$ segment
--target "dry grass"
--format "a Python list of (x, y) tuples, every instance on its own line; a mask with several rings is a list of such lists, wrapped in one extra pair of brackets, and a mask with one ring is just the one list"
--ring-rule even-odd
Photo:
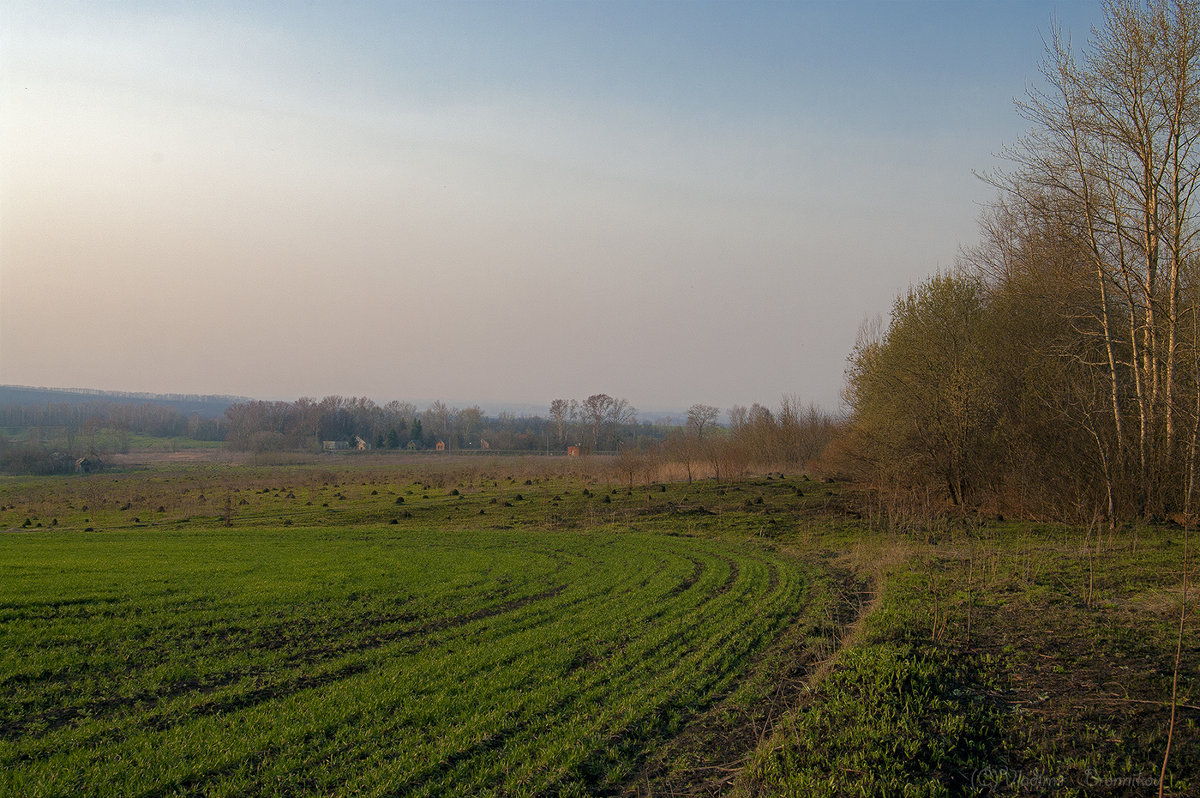
[[(1149, 590), (1132, 597), (1128, 603), (1132, 609), (1163, 618), (1179, 618), (1180, 604), (1184, 597), (1184, 586), (1181, 582), (1171, 586)], [(1200, 598), (1195, 583), (1189, 583), (1187, 590), (1187, 601), (1186, 610), (1189, 615), (1196, 613), (1200, 606)]]

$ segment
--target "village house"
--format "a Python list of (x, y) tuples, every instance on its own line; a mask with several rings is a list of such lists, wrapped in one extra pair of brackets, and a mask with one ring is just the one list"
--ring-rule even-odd
[(75, 461), (75, 471), (78, 473), (89, 474), (99, 472), (103, 467), (103, 463), (99, 458), (91, 457), (83, 457)]

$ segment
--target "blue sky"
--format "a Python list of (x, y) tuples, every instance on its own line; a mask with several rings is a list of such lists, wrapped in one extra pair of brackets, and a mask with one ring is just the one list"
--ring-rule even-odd
[(1033, 82), (1052, 15), (1080, 43), (1100, 17), (1099, 3), (1048, 2), (897, 2), (5, 3), (0, 21), (0, 383), (289, 398), (336, 393), (427, 401), (532, 403), (607, 391), (646, 409), (776, 402), (784, 392), (836, 408), (847, 354), (862, 319), (887, 310), (896, 292), (953, 262), (992, 191), (971, 174), (996, 167), (996, 154), (1024, 129), (1011, 104)]

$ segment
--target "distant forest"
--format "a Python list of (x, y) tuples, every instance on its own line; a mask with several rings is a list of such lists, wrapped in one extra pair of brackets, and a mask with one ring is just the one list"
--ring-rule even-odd
[(366, 397), (301, 398), (293, 402), (242, 400), (225, 397), (167, 397), (0, 387), (0, 469), (8, 473), (65, 473), (76, 470), (78, 458), (150, 448), (188, 448), (207, 444), (255, 454), (276, 452), (375, 451), (567, 455), (568, 447), (576, 454), (622, 454), (628, 467), (633, 456), (676, 463), (689, 479), (700, 474), (733, 476), (755, 462), (794, 468), (817, 458), (837, 426), (822, 410), (786, 396), (775, 410), (756, 404), (729, 408), (727, 424), (720, 423), (721, 409), (697, 403), (675, 420), (644, 421), (626, 400), (600, 393), (581, 399), (554, 399), (547, 415), (485, 414), (477, 404), (460, 409), (437, 400), (422, 410), (410, 402), (392, 401), (381, 405)]
[(152, 404), (176, 410), (187, 416), (194, 414), (207, 418), (220, 418), (229, 405), (249, 400), (243, 397), (212, 395), (139, 393), (82, 389), (66, 389), (0, 385), (0, 407), (19, 406), (33, 407), (42, 406), (80, 405), (104, 403), (121, 404)]

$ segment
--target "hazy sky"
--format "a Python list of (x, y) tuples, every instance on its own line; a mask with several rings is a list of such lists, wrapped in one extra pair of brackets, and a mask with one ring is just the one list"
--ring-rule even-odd
[(472, 2), (4, 2), (0, 11), (0, 384), (293, 398), (334, 393), (392, 399), (535, 403), (605, 391), (646, 409), (776, 402), (786, 392), (836, 408), (846, 359), (863, 318), (887, 310), (895, 293), (954, 260), (992, 191), (976, 178), (1024, 128), (1012, 104), (1034, 80), (1052, 16), (1080, 42), (1101, 18), (1099, 2)]

